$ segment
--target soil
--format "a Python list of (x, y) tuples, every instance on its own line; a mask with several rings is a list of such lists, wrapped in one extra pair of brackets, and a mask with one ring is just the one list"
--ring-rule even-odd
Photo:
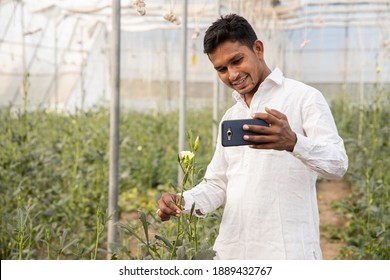
[(332, 205), (336, 202), (340, 202), (350, 194), (350, 188), (343, 181), (333, 181), (323, 180), (318, 183), (317, 190), (318, 203), (320, 215), (321, 246), (324, 260), (328, 260), (337, 259), (340, 249), (345, 245), (342, 241), (336, 238), (331, 238), (335, 235), (331, 233), (343, 229), (347, 221), (342, 215), (334, 209)]

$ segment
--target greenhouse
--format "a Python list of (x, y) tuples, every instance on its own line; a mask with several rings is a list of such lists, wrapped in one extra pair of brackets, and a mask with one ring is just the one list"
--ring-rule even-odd
[[(362, 85), (390, 84), (390, 34), (389, 9), (387, 1), (362, 2), (354, 1), (189, 1), (188, 12), (187, 52), (188, 60), (188, 94), (195, 104), (207, 104), (207, 100), (212, 96), (213, 70), (207, 58), (203, 54), (202, 37), (209, 24), (215, 20), (217, 15), (232, 12), (243, 14), (255, 24), (256, 30), (266, 47), (266, 55), (271, 67), (281, 67), (286, 75), (320, 87), (325, 95), (336, 93), (344, 86), (351, 86), (358, 94)], [(28, 74), (29, 95), (28, 100), (29, 107), (54, 108), (61, 110), (71, 110), (75, 108), (89, 108), (99, 102), (105, 104), (110, 97), (109, 64), (111, 21), (111, 10), (110, 1), (60, 1), (1, 1), (1, 106), (23, 106), (22, 80)], [(171, 13), (179, 18), (182, 12), (180, 1), (146, 1), (144, 16), (140, 15), (130, 1), (122, 1), (121, 14), (121, 90), (123, 106), (133, 108), (173, 108), (178, 106), (178, 84), (181, 76), (180, 49), (180, 25), (165, 20), (163, 16)]]
[(235, 103), (230, 88), (222, 82), (204, 49), (205, 32), (213, 22), (226, 15), (237, 14), (247, 19), (264, 45), (264, 57), (270, 70), (280, 69), (284, 76), (304, 83), (320, 91), (329, 105), (348, 156), (349, 167), (342, 179), (332, 180), (319, 176), (316, 185), (319, 206), (321, 247), (324, 259), (373, 260), (389, 260), (390, 250), (390, 2), (386, 0), (179, 0), (83, 0), (0, 0), (0, 195), (1, 211), (0, 255), (2, 260), (66, 260), (113, 259), (128, 260), (211, 259), (215, 256), (212, 248), (217, 238), (224, 209), (220, 208), (202, 219), (193, 214), (161, 223), (156, 212), (159, 199), (164, 192), (182, 193), (200, 183), (213, 156), (225, 111)]

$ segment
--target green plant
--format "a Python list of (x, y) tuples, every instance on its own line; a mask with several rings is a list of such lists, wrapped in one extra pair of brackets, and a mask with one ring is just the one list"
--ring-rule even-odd
[[(104, 213), (107, 208), (109, 111), (104, 108), (96, 108), (87, 112), (77, 111), (73, 114), (62, 114), (40, 110), (33, 111), (11, 108), (0, 108), (0, 184), (0, 253), (1, 259), (67, 259), (95, 259), (105, 258), (105, 240), (107, 234), (104, 225)], [(175, 233), (175, 228), (172, 223), (161, 226), (153, 215), (156, 200), (159, 192), (172, 190), (172, 186), (177, 179), (177, 165), (175, 160), (177, 153), (177, 120), (178, 112), (148, 114), (122, 110), (120, 152), (119, 209), (120, 213), (142, 209), (146, 216), (150, 235), (156, 234), (160, 239), (149, 238), (150, 243), (155, 242), (163, 258), (168, 259), (169, 254), (165, 244), (162, 240), (165, 235), (169, 240)], [(203, 167), (210, 160), (213, 147), (211, 140), (211, 111), (207, 108), (200, 111), (189, 111), (188, 115), (192, 130), (202, 137), (203, 148), (197, 153), (198, 167), (194, 175), (195, 179), (202, 178), (204, 171)], [(122, 234), (120, 248), (116, 258), (146, 258), (143, 244), (138, 255), (130, 254), (126, 247), (132, 240), (132, 236)], [(217, 213), (202, 221), (213, 232), (201, 234), (199, 238), (211, 245), (217, 229), (218, 219)], [(21, 211), (26, 219), (25, 225), (18, 232), (18, 211)], [(142, 226), (133, 226), (138, 235), (143, 236)], [(60, 238), (66, 231), (66, 240)], [(60, 249), (74, 241), (71, 245), (62, 250)], [(96, 220), (101, 213), (100, 223)]]
[(390, 95), (379, 91), (356, 104), (347, 99), (339, 99), (334, 102), (332, 107), (340, 133), (344, 140), (349, 160), (349, 170), (346, 177), (352, 186), (353, 192), (351, 197), (338, 205), (349, 219), (348, 227), (343, 237), (348, 245), (342, 251), (340, 257), (344, 257), (360, 259), (390, 259), (390, 233), (389, 229), (390, 223), (390, 160), (390, 128), (389, 124), (390, 110)]
[[(194, 214), (194, 208), (192, 207), (189, 215), (182, 215), (176, 219), (176, 227), (174, 233), (175, 234), (173, 242), (169, 241), (170, 237), (166, 237), (162, 234), (154, 234), (154, 240), (149, 239), (149, 229), (150, 225), (144, 212), (140, 211), (138, 216), (142, 224), (144, 238), (137, 231), (137, 227), (129, 224), (124, 224), (120, 223), (120, 227), (139, 241), (146, 255), (141, 258), (164, 259), (211, 259), (215, 256), (215, 252), (208, 247), (211, 245), (205, 246), (206, 240), (200, 240), (198, 232), (198, 219)], [(188, 139), (190, 146), (190, 151), (183, 151), (177, 156), (178, 163), (183, 173), (183, 177), (180, 185), (178, 206), (182, 209), (183, 195), (184, 191), (193, 187), (196, 183), (196, 154), (198, 150), (200, 141), (198, 137), (193, 141), (191, 132), (188, 132)], [(119, 251), (124, 247), (117, 247), (117, 256)], [(205, 242), (204, 245), (200, 243)]]

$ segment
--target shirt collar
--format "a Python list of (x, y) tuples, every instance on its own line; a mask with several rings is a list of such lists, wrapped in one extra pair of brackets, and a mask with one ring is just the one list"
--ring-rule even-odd
[[(283, 73), (279, 68), (275, 68), (266, 78), (263, 82), (262, 84), (267, 84), (270, 82), (272, 82), (276, 84), (277, 85), (281, 85), (283, 82), (284, 78)], [(243, 97), (243, 96), (236, 91), (233, 91), (232, 94), (233, 98), (237, 101), (245, 99)], [(267, 85), (268, 88), (271, 85)]]
[(277, 85), (281, 85), (283, 82), (284, 77), (282, 72), (279, 68), (275, 68), (266, 78), (264, 82), (267, 82), (265, 81), (270, 80), (277, 84)]

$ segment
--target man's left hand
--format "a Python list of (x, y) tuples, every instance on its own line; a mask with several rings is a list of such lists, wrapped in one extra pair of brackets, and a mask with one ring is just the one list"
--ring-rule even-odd
[(290, 127), (287, 117), (282, 113), (274, 109), (265, 108), (266, 113), (254, 113), (253, 118), (261, 119), (265, 121), (271, 125), (268, 127), (264, 126), (250, 125), (244, 125), (243, 129), (247, 131), (251, 131), (256, 133), (260, 135), (245, 135), (244, 140), (257, 143), (250, 146), (253, 148), (260, 149), (267, 149), (284, 150), (292, 152), (294, 149), (297, 139), (296, 135)]

